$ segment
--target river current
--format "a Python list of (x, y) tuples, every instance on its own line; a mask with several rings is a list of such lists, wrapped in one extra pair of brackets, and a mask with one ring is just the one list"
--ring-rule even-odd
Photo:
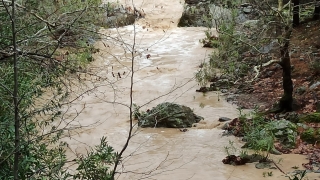
[[(69, 144), (68, 155), (70, 159), (80, 154), (85, 154), (90, 147), (98, 144), (102, 136), (106, 136), (109, 144), (119, 151), (123, 146), (128, 135), (129, 121), (129, 111), (128, 107), (130, 100), (131, 61), (134, 60), (133, 93), (133, 102), (141, 107), (141, 110), (147, 110), (162, 102), (172, 102), (185, 105), (193, 109), (196, 114), (205, 118), (195, 127), (191, 128), (186, 132), (182, 132), (177, 129), (155, 128), (134, 128), (135, 134), (131, 140), (127, 149), (124, 154), (124, 158), (117, 171), (122, 173), (116, 178), (125, 180), (132, 179), (162, 179), (183, 180), (187, 179), (204, 180), (228, 180), (287, 179), (279, 170), (270, 169), (258, 170), (251, 164), (237, 167), (229, 165), (224, 165), (221, 161), (226, 155), (225, 147), (229, 145), (229, 141), (233, 142), (238, 149), (241, 145), (240, 140), (234, 137), (222, 136), (221, 124), (217, 121), (219, 117), (235, 118), (239, 113), (236, 106), (226, 102), (219, 92), (209, 92), (205, 94), (194, 92), (199, 87), (195, 79), (195, 73), (199, 70), (199, 66), (202, 62), (207, 61), (212, 49), (203, 48), (199, 40), (205, 37), (205, 28), (195, 27), (178, 28), (177, 24), (182, 14), (184, 2), (180, 0), (119, 0), (126, 8), (133, 5), (145, 13), (145, 17), (138, 20), (135, 25), (131, 25), (119, 28), (99, 30), (103, 39), (94, 45), (101, 50), (93, 56), (95, 61), (88, 67), (88, 71), (92, 72), (103, 78), (97, 79), (87, 86), (96, 89), (88, 94), (83, 94), (81, 98), (70, 105), (67, 113), (72, 121), (70, 125), (80, 125), (84, 127), (73, 131), (64, 140)], [(304, 156), (294, 155), (282, 155), (273, 157), (275, 161), (282, 159), (279, 165), (286, 172), (293, 171), (292, 167), (296, 165), (301, 167), (301, 163), (307, 161)], [(263, 177), (263, 172), (273, 172), (273, 177)], [(134, 44), (134, 59), (131, 52)]]

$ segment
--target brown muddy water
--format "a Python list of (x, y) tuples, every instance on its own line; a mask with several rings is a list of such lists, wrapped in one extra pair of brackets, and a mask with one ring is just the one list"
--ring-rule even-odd
[[(132, 56), (130, 52), (134, 43), (134, 72), (133, 99), (135, 104), (142, 106), (141, 110), (146, 110), (162, 102), (173, 102), (185, 105), (194, 109), (195, 113), (205, 118), (195, 127), (190, 129), (186, 132), (181, 132), (177, 129), (155, 128), (147, 128), (143, 129), (135, 127), (135, 134), (124, 154), (124, 159), (117, 171), (122, 172), (117, 178), (122, 180), (131, 179), (163, 179), (182, 180), (186, 179), (205, 180), (229, 180), (288, 179), (277, 170), (270, 169), (260, 170), (255, 169), (254, 164), (249, 164), (237, 167), (223, 164), (221, 160), (227, 155), (224, 149), (232, 140), (237, 148), (242, 145), (236, 137), (222, 137), (222, 130), (218, 128), (219, 124), (218, 118), (223, 116), (233, 118), (238, 115), (237, 107), (224, 101), (219, 92), (211, 92), (204, 94), (194, 92), (199, 87), (194, 78), (201, 62), (205, 61), (211, 50), (202, 48), (199, 40), (204, 37), (204, 28), (176, 28), (183, 9), (183, 1), (175, 0), (138, 0), (133, 2), (138, 9), (143, 9), (146, 14), (145, 18), (139, 20), (135, 26), (128, 26), (115, 29), (101, 29), (101, 33), (105, 35), (105, 39), (96, 43), (96, 47), (100, 49), (100, 53), (94, 55), (95, 60), (90, 66), (88, 70), (104, 78), (99, 78), (87, 87), (95, 87), (94, 91), (83, 95), (68, 108), (65, 121), (72, 121), (69, 126), (77, 125), (88, 126), (71, 132), (69, 137), (62, 139), (69, 144), (68, 157), (71, 159), (77, 155), (86, 153), (89, 148), (98, 144), (102, 136), (106, 136), (109, 143), (118, 151), (122, 148), (128, 135), (129, 121), (129, 111), (128, 107), (130, 100), (130, 74)], [(279, 165), (286, 173), (294, 170), (290, 167), (297, 166), (301, 167), (301, 163), (306, 161), (304, 156), (294, 155), (274, 156), (275, 161), (282, 159)], [(119, 1), (126, 6), (132, 6), (132, 1), (123, 0)], [(263, 177), (263, 172), (273, 172), (273, 177)], [(314, 174), (312, 179), (318, 177)]]

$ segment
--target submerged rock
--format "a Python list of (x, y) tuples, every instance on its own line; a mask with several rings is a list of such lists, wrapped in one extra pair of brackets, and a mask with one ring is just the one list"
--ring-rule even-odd
[(145, 113), (140, 113), (140, 115), (138, 118), (138, 125), (141, 127), (158, 127), (179, 128), (183, 128), (192, 127), (192, 124), (197, 123), (204, 118), (193, 113), (193, 111), (189, 107), (182, 105), (175, 104), (173, 103), (166, 102), (158, 105)]
[(232, 119), (225, 117), (220, 117), (218, 121), (223, 122), (230, 121)]
[(267, 169), (271, 168), (271, 162), (260, 162), (256, 164), (255, 163), (255, 167), (258, 169), (262, 169), (269, 168)]

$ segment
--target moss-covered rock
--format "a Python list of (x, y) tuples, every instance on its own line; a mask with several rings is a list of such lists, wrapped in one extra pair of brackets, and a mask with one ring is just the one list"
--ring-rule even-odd
[(177, 128), (181, 128), (192, 127), (192, 124), (196, 123), (203, 119), (202, 117), (195, 114), (193, 112), (189, 107), (182, 105), (175, 104), (173, 103), (166, 102), (160, 104), (148, 111), (144, 113), (140, 113), (140, 116), (138, 116), (138, 125), (141, 127), (160, 127)]
[(320, 113), (310, 113), (312, 114), (308, 114), (300, 116), (299, 121), (299, 122), (304, 123), (320, 123)]

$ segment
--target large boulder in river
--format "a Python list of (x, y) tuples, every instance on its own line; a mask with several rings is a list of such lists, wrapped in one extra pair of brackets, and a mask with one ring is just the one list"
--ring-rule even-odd
[(237, 0), (223, 0), (225, 1), (219, 0), (186, 0), (183, 13), (178, 24), (179, 27), (206, 27), (213, 28), (218, 27), (220, 23), (227, 22), (233, 19), (233, 14), (237, 14), (235, 18), (237, 23), (242, 23), (248, 20), (252, 20), (259, 19), (259, 14), (258, 10), (253, 8), (254, 6), (249, 3), (243, 3), (243, 1)]
[(188, 0), (190, 1), (186, 1), (186, 6), (184, 7), (184, 11), (180, 20), (178, 24), (179, 27), (216, 27), (218, 21), (213, 20), (216, 19), (226, 19), (231, 18), (231, 11), (223, 7), (216, 5), (211, 2), (211, 0)]
[[(105, 19), (104, 25), (103, 23), (102, 26), (105, 26), (109, 28), (120, 27), (133, 24), (135, 22), (136, 18), (140, 18), (139, 14), (138, 13), (134, 13), (134, 8), (130, 7), (131, 6), (125, 7), (118, 3), (107, 3), (106, 5), (105, 3), (106, 12), (104, 13)], [(137, 12), (139, 11), (137, 10), (136, 10)]]
[(141, 127), (158, 127), (179, 128), (183, 128), (192, 127), (192, 124), (197, 123), (204, 118), (193, 113), (193, 111), (189, 107), (182, 105), (175, 104), (173, 103), (166, 102), (160, 104), (144, 113), (141, 113), (139, 117), (138, 118), (138, 125)]

